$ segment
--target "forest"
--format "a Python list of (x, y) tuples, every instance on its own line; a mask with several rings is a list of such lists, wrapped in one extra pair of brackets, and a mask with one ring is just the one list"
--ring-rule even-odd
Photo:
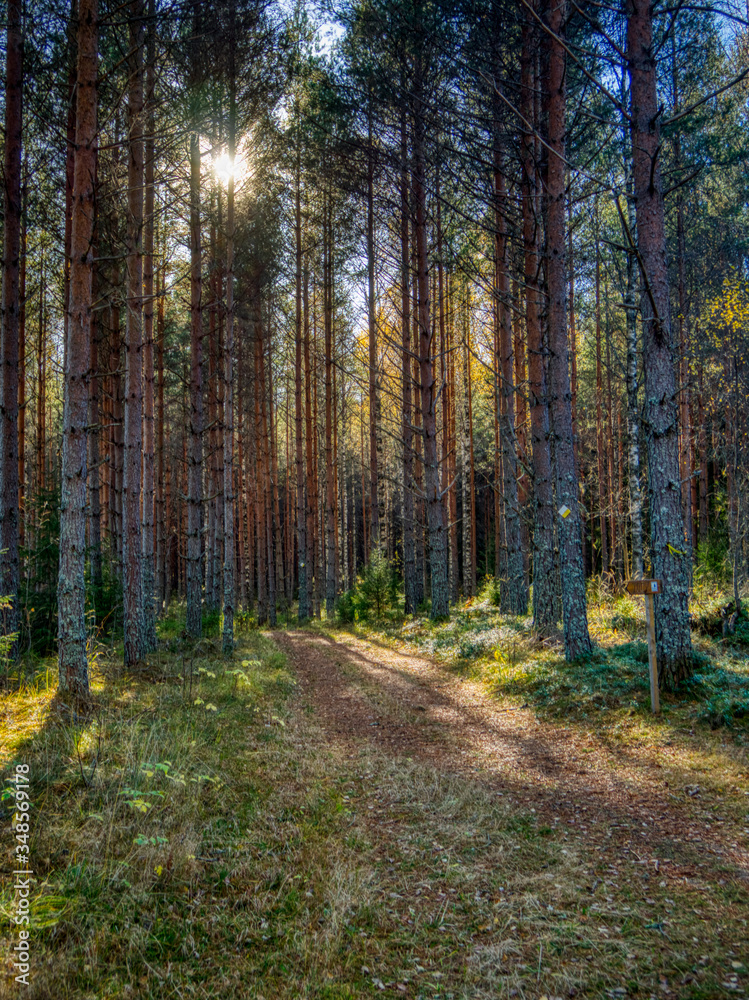
[[(6, 989), (41, 997), (474, 997), (717, 997), (745, 991), (749, 669), (749, 9), (728, 0), (130, 0), (4, 0), (0, 434), (0, 753), (9, 777), (0, 799), (10, 865), (34, 861), (33, 904)], [(0, 892), (0, 932), (10, 957), (18, 935), (17, 885)], [(663, 713), (650, 715), (648, 662), (656, 663)], [(633, 597), (628, 582), (657, 580), (655, 600)], [(612, 928), (591, 943), (589, 921), (610, 912)]]

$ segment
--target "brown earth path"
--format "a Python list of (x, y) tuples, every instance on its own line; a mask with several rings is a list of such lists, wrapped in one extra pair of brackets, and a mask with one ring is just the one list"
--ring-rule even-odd
[(353, 751), (365, 740), (386, 754), (432, 763), (437, 769), (478, 779), (510, 805), (515, 803), (579, 845), (616, 865), (623, 859), (645, 866), (654, 876), (686, 882), (698, 889), (716, 882), (746, 884), (749, 874), (747, 832), (737, 815), (718, 815), (714, 798), (704, 797), (680, 747), (667, 742), (658, 746), (612, 739), (603, 728), (593, 734), (575, 726), (539, 721), (529, 709), (495, 702), (478, 682), (461, 678), (431, 660), (346, 634), (331, 636), (307, 629), (274, 633), (274, 638), (287, 657), (331, 742)]

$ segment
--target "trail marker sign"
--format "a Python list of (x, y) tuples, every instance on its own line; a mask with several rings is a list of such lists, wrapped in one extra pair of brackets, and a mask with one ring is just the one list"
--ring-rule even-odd
[(661, 588), (660, 581), (652, 579), (644, 579), (642, 580), (631, 580), (626, 583), (626, 588), (629, 593), (635, 595), (643, 595), (661, 593)]
[(653, 579), (645, 579), (643, 580), (631, 580), (626, 583), (626, 590), (633, 595), (641, 595), (645, 597), (646, 618), (647, 626), (651, 701), (651, 709), (654, 714), (660, 713), (655, 630), (654, 605), (654, 595), (662, 592), (661, 581)]

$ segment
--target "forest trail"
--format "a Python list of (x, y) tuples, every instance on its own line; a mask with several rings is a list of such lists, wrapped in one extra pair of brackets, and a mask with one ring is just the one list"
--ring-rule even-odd
[[(495, 702), (478, 682), (461, 677), (429, 659), (340, 633), (334, 637), (302, 629), (275, 633), (274, 639), (286, 654), (331, 744), (351, 753), (366, 743), (392, 758), (408, 758), (432, 765), (439, 773), (465, 776), (503, 799), (512, 811), (530, 813), (582, 853), (595, 851), (597, 863), (642, 865), (654, 877), (706, 889), (712, 884), (749, 880), (749, 852), (740, 819), (716, 812), (716, 799), (699, 786), (709, 761), (684, 745), (698, 747), (699, 734), (665, 732), (660, 742), (618, 737), (599, 726), (596, 731), (536, 719), (533, 710)], [(733, 762), (737, 778), (742, 765), (738, 755)]]

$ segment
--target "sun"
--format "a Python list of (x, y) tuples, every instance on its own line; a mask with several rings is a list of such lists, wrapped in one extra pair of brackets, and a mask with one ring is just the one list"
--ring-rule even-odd
[(231, 178), (235, 176), (236, 170), (236, 164), (232, 159), (227, 151), (223, 151), (219, 156), (214, 159), (214, 172), (218, 180), (224, 185), (228, 185)]

